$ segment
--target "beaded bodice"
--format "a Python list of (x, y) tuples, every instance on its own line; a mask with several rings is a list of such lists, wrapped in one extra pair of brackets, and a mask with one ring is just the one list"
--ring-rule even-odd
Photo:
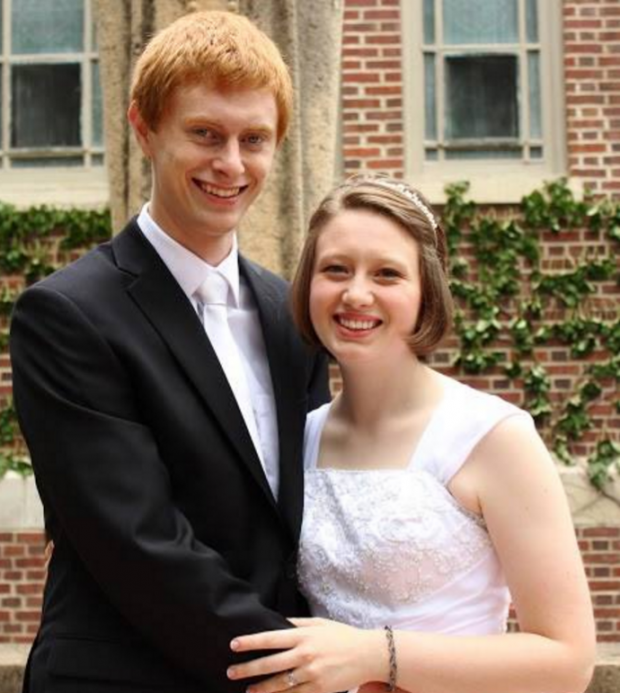
[[(433, 416), (407, 468), (372, 470), (324, 469), (315, 467), (321, 431), (328, 414), (328, 405), (310, 415), (306, 436), (305, 504), (298, 568), (300, 583), (314, 614), (365, 627), (375, 627), (388, 623), (396, 626), (447, 632), (498, 631), (504, 627), (509, 598), (503, 575), (483, 520), (462, 508), (446, 488), (449, 480), (464, 461), (476, 442), (501, 419), (521, 411), (497, 398), (483, 395), (457, 383), (451, 383), (442, 402)], [(454, 407), (460, 408), (460, 416), (454, 417)], [(437, 455), (448, 455), (452, 454), (442, 461)]]

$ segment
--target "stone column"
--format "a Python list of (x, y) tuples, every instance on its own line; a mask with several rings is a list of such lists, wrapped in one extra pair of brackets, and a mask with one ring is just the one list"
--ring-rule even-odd
[(245, 217), (240, 230), (240, 244), (244, 252), (263, 265), (284, 276), (290, 276), (298, 257), (309, 215), (317, 203), (332, 186), (337, 175), (341, 60), (341, 44), (343, 13), (343, 0), (321, 0), (315, 3), (304, 0), (238, 0), (239, 11), (250, 18), (276, 42), (290, 68), (295, 88), (295, 112), (290, 133), (279, 153), (268, 186), (258, 201)]

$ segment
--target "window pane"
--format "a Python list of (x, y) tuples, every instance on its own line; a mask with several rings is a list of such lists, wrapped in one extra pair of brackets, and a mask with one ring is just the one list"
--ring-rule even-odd
[(447, 140), (490, 138), (519, 138), (517, 88), (517, 56), (492, 56), (446, 56), (446, 136)]
[(12, 38), (13, 54), (33, 53), (56, 53), (79, 52), (83, 51), (83, 0), (12, 0)]
[(530, 158), (535, 159), (541, 159), (543, 156), (543, 148), (541, 147), (531, 147), (530, 150)]
[(433, 140), (437, 139), (436, 114), (436, 91), (435, 68), (435, 58), (434, 54), (428, 53), (424, 55), (425, 81), (425, 138)]
[(541, 114), (540, 75), (540, 64), (538, 52), (530, 51), (528, 54), (528, 71), (529, 93), (530, 138), (534, 138), (538, 139), (542, 137)]
[(427, 44), (435, 44), (435, 15), (434, 0), (424, 0), (424, 16), (423, 20), (424, 32), (424, 42)]
[(516, 43), (518, 39), (518, 0), (443, 0), (443, 11), (444, 43), (452, 44)]
[(2, 53), (3, 49), (3, 4), (0, 0), (0, 53)]
[(61, 157), (22, 159), (17, 158), (12, 160), (11, 165), (12, 168), (56, 168), (79, 167), (83, 166), (83, 156), (76, 156), (74, 157)]
[(536, 43), (539, 41), (538, 35), (538, 15), (537, 0), (527, 0), (526, 9), (527, 42)]
[(446, 150), (446, 160), (491, 160), (514, 159), (522, 159), (522, 150), (520, 149), (484, 149), (462, 150)]
[(80, 66), (76, 64), (56, 64), (54, 65), (14, 65), (12, 71), (11, 145), (17, 147), (81, 146), (80, 122), (81, 90)]
[(97, 61), (92, 64), (92, 146), (102, 146), (103, 141), (102, 110), (102, 99), (100, 83), (99, 64)]

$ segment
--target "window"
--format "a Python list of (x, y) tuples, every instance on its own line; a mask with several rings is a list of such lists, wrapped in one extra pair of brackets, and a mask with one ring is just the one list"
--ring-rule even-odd
[[(402, 0), (407, 146), (407, 173), (413, 179), (442, 187), (450, 180), (470, 179), (479, 199), (496, 202), (517, 199), (545, 179), (564, 172), (563, 106), (560, 51), (561, 23), (561, 0)], [(439, 197), (435, 189), (430, 196)]]
[[(62, 188), (67, 189), (70, 201), (75, 201), (76, 189), (105, 181), (102, 122), (102, 106), (96, 38), (90, 0), (0, 0), (0, 199), (33, 204), (40, 202), (62, 202)], [(58, 189), (54, 195), (53, 182)]]

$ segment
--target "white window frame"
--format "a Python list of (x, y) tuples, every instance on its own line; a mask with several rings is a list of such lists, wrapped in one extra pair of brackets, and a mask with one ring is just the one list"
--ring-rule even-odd
[[(562, 0), (538, 0), (538, 19), (540, 50), (541, 117), (545, 155), (542, 160), (500, 159), (425, 161), (424, 101), (425, 97), (424, 77), (423, 0), (401, 0), (403, 43), (403, 74), (405, 149), (405, 176), (433, 202), (440, 203), (445, 200), (444, 188), (448, 183), (464, 180), (470, 181), (470, 196), (478, 202), (495, 203), (517, 203), (522, 196), (541, 186), (543, 182), (567, 174), (562, 39)], [(521, 2), (520, 23), (525, 21), (523, 6)], [(443, 84), (438, 83), (437, 90), (443, 89)], [(443, 100), (443, 94), (438, 94), (438, 100)]]
[[(0, 202), (7, 202), (22, 207), (44, 204), (70, 207), (101, 207), (109, 203), (109, 190), (105, 163), (93, 166), (92, 158), (104, 154), (103, 146), (92, 145), (92, 67), (99, 59), (97, 51), (93, 50), (92, 31), (93, 24), (92, 7), (93, 0), (84, 0), (84, 51), (80, 53), (56, 54), (41, 54), (11, 55), (11, 12), (12, 0), (0, 0), (3, 13), (2, 38), (2, 49), (0, 53), (0, 68), (2, 75), (2, 127), (0, 133)], [(84, 156), (84, 166), (10, 168), (10, 126), (11, 94), (10, 65), (75, 62), (80, 63), (82, 88), (81, 101), (81, 122), (83, 146), (75, 149), (75, 154)], [(37, 150), (36, 155), (55, 157), (56, 152), (52, 148)]]

